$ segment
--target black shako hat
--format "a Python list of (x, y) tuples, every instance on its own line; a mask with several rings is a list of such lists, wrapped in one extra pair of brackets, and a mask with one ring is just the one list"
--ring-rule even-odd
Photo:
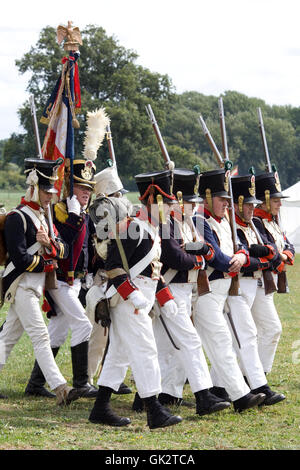
[[(95, 177), (96, 167), (92, 160), (80, 159), (74, 159), (73, 162), (73, 183), (85, 187), (87, 187), (93, 190), (96, 184)], [(66, 178), (70, 179), (70, 160), (68, 159), (65, 166), (65, 174)]]
[(57, 191), (54, 187), (54, 184), (57, 179), (57, 170), (60, 165), (63, 161), (63, 159), (54, 160), (50, 160), (37, 158), (28, 158), (24, 160), (25, 171), (24, 172), (27, 176), (26, 184), (33, 185), (37, 184), (39, 188), (47, 192), (53, 193), (57, 193)]
[(263, 201), (256, 199), (255, 176), (250, 174), (249, 175), (239, 176), (231, 176), (232, 191), (235, 204), (236, 203), (240, 202), (241, 198), (243, 203), (248, 203), (259, 204)]
[(144, 204), (147, 204), (148, 199), (150, 203), (156, 203), (156, 197), (160, 194), (163, 198), (164, 203), (172, 203), (177, 202), (176, 198), (172, 193), (172, 172), (169, 170), (165, 170), (163, 171), (157, 171), (139, 174), (135, 176), (136, 183), (140, 194), (139, 200)]
[(183, 168), (177, 168), (179, 169), (174, 169), (173, 190), (174, 195), (177, 196), (178, 191), (182, 192), (182, 197), (184, 201), (199, 203), (204, 201), (199, 195), (199, 182), (200, 174), (197, 174), (195, 171)]
[(199, 186), (199, 191), (200, 195), (204, 200), (204, 198), (217, 196), (226, 198), (230, 199), (228, 192), (229, 187), (225, 169), (219, 169), (205, 172), (201, 174)]
[(255, 177), (256, 193), (257, 197), (263, 201), (265, 201), (270, 198), (287, 198), (290, 196), (284, 196), (281, 191), (281, 186), (279, 178), (277, 171), (273, 172), (275, 173), (271, 172), (261, 174)]

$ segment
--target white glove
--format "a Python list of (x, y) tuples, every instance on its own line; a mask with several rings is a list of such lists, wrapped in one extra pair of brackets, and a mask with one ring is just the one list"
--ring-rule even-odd
[(160, 307), (157, 301), (155, 301), (152, 308), (151, 313), (152, 311), (152, 317), (159, 317), (161, 313), (160, 308)]
[(86, 289), (90, 289), (92, 286), (94, 281), (93, 277), (93, 273), (88, 273), (87, 275), (86, 273), (85, 279), (85, 283)]
[(129, 294), (128, 298), (132, 303), (134, 305), (135, 309), (143, 309), (150, 305), (149, 304), (149, 303), (145, 296), (144, 296), (140, 290), (135, 290)]
[(176, 302), (172, 299), (170, 299), (161, 307), (161, 311), (167, 318), (171, 318), (176, 316), (178, 311), (178, 308)]
[(68, 196), (67, 200), (67, 204), (68, 212), (70, 213), (74, 213), (79, 216), (80, 215), (81, 207), (76, 195), (73, 195), (71, 199)]

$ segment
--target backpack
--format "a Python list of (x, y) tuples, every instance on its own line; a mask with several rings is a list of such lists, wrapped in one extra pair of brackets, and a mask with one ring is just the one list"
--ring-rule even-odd
[(5, 242), (4, 231), (4, 227), (7, 214), (0, 214), (0, 266), (4, 266), (7, 258), (7, 251)]
[(122, 221), (126, 221), (130, 215), (132, 210), (132, 205), (129, 200), (125, 197), (120, 198), (101, 196), (95, 199), (93, 203), (89, 208), (89, 214), (95, 226), (96, 232), (95, 248), (97, 253), (102, 260), (106, 260), (108, 247), (110, 243), (109, 233), (110, 231), (106, 212), (109, 212), (116, 224), (120, 224)]
[(4, 228), (7, 215), (13, 213), (18, 213), (21, 217), (23, 221), (24, 227), (24, 232), (26, 232), (27, 226), (26, 220), (25, 217), (21, 211), (17, 209), (13, 209), (8, 213), (4, 213), (0, 214), (0, 266), (5, 266), (8, 256), (4, 233)]

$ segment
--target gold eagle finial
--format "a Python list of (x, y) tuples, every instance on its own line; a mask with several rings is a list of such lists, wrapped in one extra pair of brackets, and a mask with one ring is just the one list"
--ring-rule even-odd
[(68, 26), (60, 25), (57, 28), (57, 39), (59, 46), (64, 40), (64, 49), (67, 50), (77, 50), (79, 45), (82, 45), (82, 40), (79, 28), (77, 27), (73, 27), (72, 25), (72, 21), (68, 21)]

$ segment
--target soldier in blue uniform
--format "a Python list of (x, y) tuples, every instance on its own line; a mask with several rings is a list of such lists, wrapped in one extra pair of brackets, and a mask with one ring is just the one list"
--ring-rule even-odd
[[(206, 360), (202, 348), (201, 340), (191, 320), (192, 291), (197, 285), (198, 274), (204, 274), (206, 260), (211, 260), (214, 256), (214, 252), (211, 246), (205, 243), (193, 242), (195, 234), (191, 225), (191, 218), (195, 204), (203, 201), (198, 194), (199, 179), (200, 175), (193, 171), (186, 169), (174, 169), (174, 176), (173, 191), (182, 204), (172, 204), (172, 211), (165, 224), (161, 224), (161, 247), (162, 276), (167, 283), (173, 295), (179, 311), (175, 317), (165, 318), (166, 325), (178, 349), (174, 349), (168, 338), (158, 315), (165, 316), (159, 312), (153, 319), (153, 327), (158, 348), (162, 380), (162, 392), (158, 399), (165, 404), (173, 404), (176, 398), (179, 403), (182, 396), (183, 386), (187, 377), (192, 391), (196, 399), (196, 413), (200, 416), (222, 410), (231, 406), (229, 402), (215, 396), (209, 390), (212, 384)], [(181, 381), (176, 378), (178, 368), (182, 370)]]
[[(286, 283), (285, 281), (283, 287), (278, 283), (280, 279), (286, 280), (286, 266), (294, 264), (295, 251), (294, 247), (286, 237), (280, 223), (280, 215), (281, 199), (285, 197), (281, 191), (280, 182), (277, 171), (269, 173), (264, 173), (256, 176), (256, 185), (257, 197), (263, 202), (255, 208), (253, 221), (257, 227), (266, 243), (275, 245), (280, 255), (279, 260), (275, 265), (273, 262), (273, 272), (275, 284), (278, 285), (278, 292), (287, 292)], [(258, 335), (258, 345), (260, 358), (266, 374), (271, 372), (274, 359), (282, 330), (281, 322), (274, 304), (274, 292), (265, 296), (263, 283), (258, 287), (252, 309), (253, 318), (256, 324)]]
[(232, 337), (224, 313), (225, 303), (228, 295), (232, 277), (237, 275), (242, 267), (249, 264), (249, 256), (246, 250), (241, 249), (236, 253), (234, 253), (231, 228), (226, 216), (226, 212), (228, 208), (228, 186), (225, 171), (221, 169), (202, 173), (200, 180), (199, 192), (204, 201), (204, 213), (198, 213), (194, 221), (198, 227), (197, 217), (201, 218), (204, 229), (204, 240), (213, 246), (215, 253), (215, 258), (208, 262), (207, 272), (212, 292), (198, 297), (193, 310), (194, 323), (212, 366), (210, 373), (214, 386), (213, 390), (216, 394), (225, 388), (234, 405), (234, 409), (239, 412), (258, 405), (265, 399), (264, 393), (252, 394), (244, 379), (235, 354), (233, 350)]
[(149, 313), (156, 298), (167, 315), (176, 315), (177, 307), (169, 290), (160, 280), (160, 240), (158, 228), (159, 216), (155, 196), (160, 195), (169, 202), (175, 199), (170, 192), (170, 171), (165, 171), (142, 174), (135, 177), (143, 206), (137, 217), (130, 217), (122, 221), (117, 230), (113, 224), (109, 224), (112, 235), (111, 243), (109, 244), (105, 269), (109, 280), (106, 295), (109, 299), (111, 320), (108, 350), (98, 382), (99, 388), (98, 396), (89, 417), (90, 422), (118, 426), (128, 425), (131, 420), (116, 415), (110, 407), (110, 398), (113, 390), (117, 390), (125, 377), (128, 367), (131, 368), (138, 392), (144, 402), (147, 412), (147, 423), (150, 429), (174, 425), (182, 421), (181, 417), (173, 415), (159, 403), (157, 396), (161, 391), (161, 378), (156, 345)]
[(78, 392), (66, 385), (66, 381), (60, 372), (52, 354), (47, 328), (39, 304), (39, 300), (43, 294), (46, 276), (57, 268), (57, 264), (68, 256), (69, 248), (68, 244), (60, 238), (50, 239), (48, 222), (45, 216), (53, 194), (56, 190), (53, 185), (56, 178), (55, 170), (58, 163), (53, 161), (38, 159), (25, 159), (25, 171), (27, 178), (28, 189), (19, 206), (8, 214), (5, 223), (5, 238), (8, 254), (8, 258), (3, 281), (5, 300), (11, 304), (5, 321), (1, 328), (0, 337), (0, 368), (4, 365), (13, 347), (25, 330), (28, 334), (32, 342), (37, 363), (43, 372), (50, 387), (55, 393), (59, 404), (69, 403), (79, 397)]
[[(231, 177), (235, 207), (236, 225), (239, 239), (245, 249), (249, 251), (250, 257), (249, 265), (240, 271), (239, 280), (240, 296), (228, 296), (227, 301), (235, 328), (235, 333), (233, 332), (233, 342), (242, 371), (253, 393), (264, 393), (266, 397), (260, 406), (265, 405), (273, 405), (285, 399), (284, 395), (272, 391), (268, 385), (263, 366), (259, 357), (256, 326), (251, 313), (251, 309), (256, 295), (258, 280), (264, 280), (263, 273), (280, 263), (280, 255), (274, 246), (270, 244), (259, 244), (256, 231), (251, 224), (254, 209), (254, 205), (262, 202), (256, 199), (255, 192), (255, 177), (253, 173), (248, 175)], [(258, 237), (261, 238), (259, 232)]]
[[(94, 225), (86, 210), (89, 204), (91, 195), (95, 184), (94, 177), (96, 167), (92, 161), (80, 159), (73, 162), (74, 172), (73, 198), (68, 197), (54, 206), (54, 221), (63, 239), (72, 247), (69, 256), (58, 263), (57, 275), (58, 283), (58, 289), (47, 289), (47, 298), (51, 307), (50, 319), (48, 327), (53, 353), (56, 357), (60, 347), (66, 340), (69, 330), (71, 330), (71, 352), (73, 375), (73, 385), (78, 391), (82, 397), (93, 398), (97, 393), (97, 388), (88, 383), (88, 343), (92, 330), (92, 326), (79, 299), (79, 295), (81, 287), (81, 281), (87, 273), (92, 271), (91, 264), (94, 251), (92, 242), (95, 231)], [(30, 379), (25, 391), (26, 395), (36, 395), (49, 396), (44, 387), (45, 379), (36, 362)], [(66, 166), (66, 193), (69, 194), (69, 179), (68, 166)]]

